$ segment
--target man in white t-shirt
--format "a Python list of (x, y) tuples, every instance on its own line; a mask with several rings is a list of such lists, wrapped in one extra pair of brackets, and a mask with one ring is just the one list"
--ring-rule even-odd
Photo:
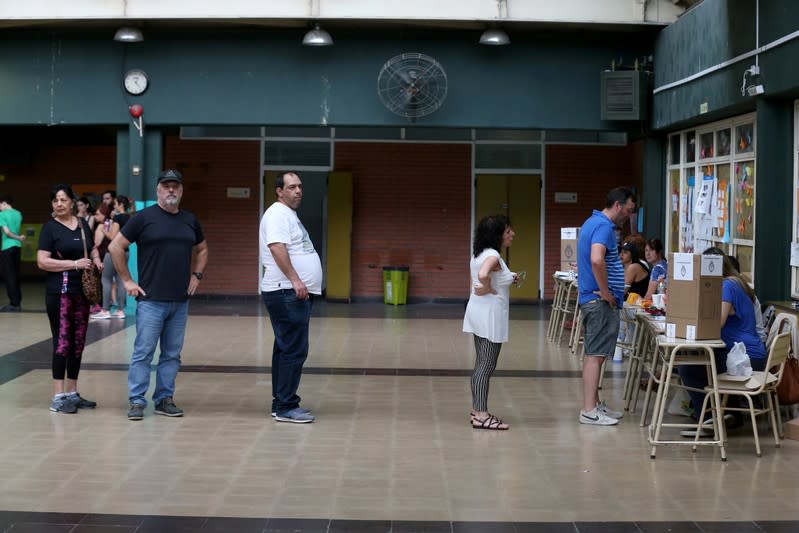
[(275, 340), (273, 345), (272, 366), (272, 415), (278, 422), (309, 423), (315, 420), (309, 411), (300, 407), (300, 398), (297, 394), (303, 366), (308, 354), (309, 323), (314, 295), (321, 295), (323, 274), (320, 259), (314, 248), (307, 231), (299, 220), (296, 211), (302, 201), (302, 181), (296, 173), (286, 172), (275, 177), (275, 190), (277, 201), (266, 210), (260, 224), (259, 236), (260, 244), (260, 257), (264, 270), (261, 286), (261, 294), (272, 324)]

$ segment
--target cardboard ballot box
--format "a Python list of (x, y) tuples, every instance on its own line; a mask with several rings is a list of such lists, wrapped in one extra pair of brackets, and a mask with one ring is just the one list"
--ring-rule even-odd
[(666, 312), (666, 335), (695, 340), (716, 339), (720, 338), (720, 327), (723, 260), (722, 256), (681, 253), (669, 253), (669, 261), (668, 302)]
[(561, 240), (560, 263), (560, 271), (567, 271), (576, 269), (577, 257), (577, 243), (579, 231), (579, 227), (573, 227), (569, 228), (561, 228)]

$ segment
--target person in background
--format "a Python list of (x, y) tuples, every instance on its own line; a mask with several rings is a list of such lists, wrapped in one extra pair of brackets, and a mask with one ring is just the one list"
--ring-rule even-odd
[[(188, 318), (189, 298), (196, 292), (208, 260), (208, 247), (197, 216), (179, 207), (183, 194), (183, 176), (179, 171), (170, 169), (159, 173), (156, 189), (157, 203), (144, 209), (130, 219), (114, 238), (109, 247), (115, 269), (128, 294), (137, 298), (136, 334), (128, 375), (129, 402), (128, 419), (132, 421), (142, 420), (147, 402), (145, 396), (149, 388), (152, 360), (156, 349), (160, 344), (160, 353), (156, 373), (156, 386), (152, 394), (155, 414), (171, 417), (181, 417), (184, 413), (173, 400)], [(127, 250), (132, 242), (138, 243), (138, 283), (132, 279), (128, 266)]]
[(643, 259), (645, 254), (646, 238), (641, 234), (637, 233), (635, 234), (631, 234), (624, 238), (622, 242), (630, 243), (636, 247), (637, 253), (639, 259)]
[[(54, 217), (43, 226), (40, 235), (37, 254), (37, 266), (46, 272), (45, 298), (46, 310), (51, 329), (53, 346), (52, 371), (54, 394), (49, 411), (69, 414), (76, 413), (79, 408), (96, 408), (96, 402), (82, 398), (77, 390), (78, 377), (84, 348), (89, 316), (89, 304), (83, 293), (81, 271), (91, 267), (92, 263), (101, 269), (102, 265), (87, 222), (75, 215), (75, 201), (71, 186), (59, 183), (53, 187), (50, 196)], [(84, 238), (89, 257), (84, 256)]]
[(113, 267), (109, 273), (106, 267), (111, 261), (108, 251), (108, 247), (111, 241), (111, 227), (109, 223), (111, 220), (112, 210), (107, 204), (102, 203), (95, 212), (96, 230), (95, 228), (94, 242), (100, 255), (100, 259), (104, 265), (102, 276), (103, 299), (101, 310), (94, 312), (90, 315), (90, 319), (104, 319), (113, 318), (110, 312), (111, 300), (110, 298), (112, 283), (115, 273)]
[(21, 234), (22, 214), (12, 206), (12, 198), (8, 195), (0, 195), (0, 237), (3, 241), (0, 250), (0, 265), (4, 275), (9, 304), (0, 309), (0, 312), (21, 312), (21, 302), (22, 298), (20, 276), (21, 244), (25, 240), (25, 236)]
[(620, 255), (621, 260), (624, 267), (625, 277), (625, 287), (628, 287), (626, 294), (634, 293), (643, 296), (647, 291), (650, 281), (649, 264), (640, 257), (637, 246), (628, 241), (623, 244)]
[(473, 334), (476, 357), (471, 379), (472, 404), (471, 423), (473, 428), (493, 430), (507, 430), (510, 426), (489, 412), (487, 406), (490, 379), (496, 367), (502, 344), (508, 340), (509, 311), (509, 287), (517, 278), (502, 259), (502, 255), (512, 243), (514, 232), (507, 217), (500, 215), (484, 217), (478, 224), (475, 232), (470, 269), (472, 287), (463, 322), (463, 331)]
[(77, 210), (77, 216), (82, 219), (88, 222), (92, 232), (95, 228), (94, 211), (89, 199), (85, 196), (81, 196), (76, 202)]
[(624, 270), (620, 259), (615, 229), (626, 221), (635, 210), (635, 196), (631, 189), (620, 187), (611, 190), (607, 195), (605, 208), (601, 211), (595, 210), (581, 228), (578, 240), (578, 302), (583, 318), (585, 355), (583, 361), (583, 405), (578, 419), (581, 424), (608, 426), (617, 424), (623, 413), (609, 409), (598, 397), (598, 388), (603, 365), (607, 357), (613, 357), (616, 345), (620, 319), (618, 310), (623, 306), (624, 286)]
[(664, 256), (664, 252), (663, 245), (660, 239), (656, 238), (652, 238), (646, 242), (645, 251), (645, 258), (651, 267), (649, 285), (644, 296), (645, 299), (651, 299), (652, 295), (657, 292), (657, 287), (660, 282), (666, 283), (668, 279), (668, 264)]
[[(715, 350), (716, 368), (718, 373), (726, 371), (726, 354), (736, 342), (743, 342), (753, 370), (764, 370), (767, 358), (765, 346), (757, 333), (754, 308), (755, 294), (747, 280), (739, 273), (730, 257), (719, 248), (711, 247), (704, 251), (704, 255), (719, 255), (723, 257), (723, 274), (721, 308), (721, 337), (727, 348)], [(687, 386), (701, 390), (708, 384), (706, 368), (702, 366), (680, 365), (678, 371), (683, 383)], [(689, 391), (695, 419), (699, 421), (704, 397), (703, 392)], [(734, 412), (733, 417), (734, 421), (733, 426), (740, 426), (743, 422), (742, 413)], [(694, 430), (681, 431), (681, 436), (694, 438), (696, 433)], [(712, 431), (702, 430), (699, 437), (712, 436)]]
[[(112, 260), (110, 260), (110, 256), (106, 256), (103, 280), (104, 284), (104, 302), (107, 297), (111, 299), (111, 303), (116, 307), (115, 311), (111, 312), (111, 318), (125, 319), (125, 310), (127, 304), (126, 297), (126, 292), (123, 284), (119, 282)], [(114, 210), (112, 214), (112, 221), (110, 233), (111, 241), (115, 237), (124, 226), (130, 218), (130, 212), (131, 203), (127, 196), (122, 195), (118, 195), (114, 201)], [(110, 280), (108, 296), (106, 296), (106, 279)], [(126, 249), (126, 255), (130, 256)]]
[(105, 190), (102, 195), (102, 203), (113, 209), (115, 199), (117, 195), (115, 190)]

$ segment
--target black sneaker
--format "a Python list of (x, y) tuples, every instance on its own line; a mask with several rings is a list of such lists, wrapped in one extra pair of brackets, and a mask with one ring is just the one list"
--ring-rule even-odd
[(156, 404), (154, 412), (161, 415), (172, 417), (180, 417), (184, 414), (183, 410), (177, 407), (171, 397), (163, 399)]
[(131, 403), (129, 408), (128, 415), (128, 419), (134, 421), (142, 420), (144, 416), (144, 410), (145, 406), (141, 404)]
[(79, 409), (85, 409), (89, 408), (92, 409), (96, 407), (97, 403), (93, 401), (84, 398), (80, 396), (77, 392), (70, 396), (76, 403), (76, 407)]

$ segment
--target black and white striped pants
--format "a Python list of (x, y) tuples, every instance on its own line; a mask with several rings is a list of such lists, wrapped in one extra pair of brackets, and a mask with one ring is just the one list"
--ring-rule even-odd
[(502, 344), (492, 342), (487, 339), (474, 335), (474, 341), (476, 354), (475, 365), (471, 379), (471, 387), (473, 407), (474, 411), (486, 412), (490, 378), (496, 367)]

